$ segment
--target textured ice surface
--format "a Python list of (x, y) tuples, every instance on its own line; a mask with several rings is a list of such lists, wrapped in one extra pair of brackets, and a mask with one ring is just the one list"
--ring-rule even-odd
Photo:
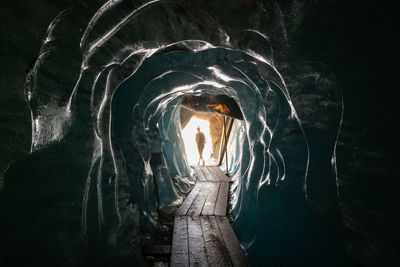
[[(230, 172), (236, 178), (232, 186), (231, 213), (235, 230), (253, 264), (281, 262), (288, 264), (295, 262), (316, 264), (326, 257), (332, 258), (339, 249), (334, 237), (318, 227), (307, 209), (307, 203), (337, 202), (335, 154), (336, 139), (342, 110), (341, 97), (332, 75), (317, 64), (309, 63), (296, 67), (297, 80), (304, 90), (296, 93), (305, 95), (319, 107), (317, 115), (314, 108), (303, 116), (309, 121), (303, 121), (296, 111), (283, 77), (275, 66), (269, 38), (256, 30), (228, 31), (204, 13), (177, 2), (155, 1), (107, 1), (94, 15), (80, 37), (80, 48), (70, 48), (69, 54), (82, 56), (80, 66), (69, 66), (60, 44), (54, 41), (63, 33), (57, 30), (69, 10), (59, 14), (50, 25), (35, 66), (27, 76), (26, 96), (32, 112), (32, 149), (34, 153), (82, 129), (89, 134), (86, 144), (90, 146), (91, 156), (83, 188), (81, 228), (82, 236), (86, 238), (87, 232), (107, 230), (107, 235), (124, 239), (117, 231), (134, 223), (129, 218), (136, 216), (141, 233), (151, 233), (159, 223), (159, 209), (178, 201), (195, 183), (184, 155), (179, 118), (180, 103), (185, 94), (228, 95), (238, 102), (245, 120), (235, 123), (228, 148)], [(64, 62), (57, 70), (57, 75), (66, 81), (61, 87), (42, 80), (42, 76), (52, 68), (52, 62)], [(151, 156), (163, 151), (162, 166), (151, 166)], [(88, 223), (88, 215), (97, 217), (97, 226)], [(334, 195), (325, 195), (324, 186)], [(96, 205), (89, 204), (93, 193)], [(304, 257), (315, 252), (316, 258)], [(51, 85), (53, 89), (50, 97), (47, 93)], [(103, 212), (111, 207), (114, 212)], [(94, 184), (97, 190), (89, 190)]]

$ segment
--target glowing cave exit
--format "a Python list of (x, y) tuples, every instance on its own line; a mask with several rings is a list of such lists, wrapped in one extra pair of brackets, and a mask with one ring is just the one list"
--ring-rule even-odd
[(184, 143), (186, 156), (187, 156), (188, 163), (192, 165), (197, 163), (199, 159), (199, 154), (195, 140), (196, 133), (197, 131), (197, 127), (200, 127), (200, 130), (205, 134), (206, 141), (203, 153), (203, 157), (205, 161), (205, 164), (216, 164), (211, 157), (212, 151), (210, 131), (210, 125), (209, 121), (202, 119), (192, 117), (186, 126), (182, 130), (182, 138)]

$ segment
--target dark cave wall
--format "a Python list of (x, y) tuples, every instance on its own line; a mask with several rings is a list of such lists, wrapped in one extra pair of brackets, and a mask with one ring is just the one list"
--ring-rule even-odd
[[(25, 94), (24, 92), (27, 74), (33, 68), (38, 56), (42, 42), (46, 34), (47, 28), (54, 18), (58, 14), (63, 10), (75, 6), (75, 10), (85, 10), (90, 14), (90, 10), (86, 7), (70, 1), (23, 1), (5, 2), (1, 3), (0, 19), (1, 25), (1, 36), (2, 40), (0, 48), (1, 60), (1, 70), (0, 83), (1, 93), (0, 102), (1, 106), (0, 111), (0, 136), (1, 140), (0, 147), (0, 184), (3, 183), (4, 175), (3, 171), (17, 160), (27, 156), (31, 147), (31, 117), (29, 109), (25, 101)], [(62, 84), (65, 82), (58, 77), (52, 76), (53, 84)], [(81, 26), (79, 23), (70, 28), (79, 32)], [(55, 67), (49, 76), (59, 71)], [(83, 16), (82, 20), (86, 21), (88, 19)], [(97, 6), (93, 0), (93, 6)], [(76, 49), (78, 44), (75, 43)]]
[[(312, 121), (304, 107), (311, 103), (298, 86), (311, 86), (322, 81), (311, 77), (308, 84), (297, 85), (292, 66), (302, 69), (305, 62), (322, 62), (336, 77), (342, 89), (345, 108), (337, 151), (339, 186), (339, 205), (344, 227), (348, 254), (356, 262), (363, 265), (396, 265), (399, 261), (399, 231), (396, 226), (400, 224), (399, 213), (400, 198), (397, 189), (399, 185), (399, 172), (396, 166), (397, 143), (398, 133), (395, 127), (399, 121), (399, 112), (397, 112), (395, 60), (396, 50), (392, 37), (395, 33), (395, 7), (388, 2), (326, 0), (322, 1), (262, 1), (240, 0), (227, 3), (220, 1), (189, 1), (210, 14), (225, 27), (234, 30), (251, 28), (267, 34), (272, 40), (275, 62), (287, 83), (301, 121)], [(1, 3), (0, 20), (2, 41), (1, 45), (0, 108), (0, 172), (28, 155), (30, 147), (31, 124), (29, 110), (24, 100), (24, 90), (25, 78), (35, 61), (48, 26), (57, 14), (68, 7), (75, 11), (64, 26), (76, 33), (76, 39), (62, 41), (74, 48), (71, 53), (63, 56), (77, 57), (76, 66), (63, 66), (74, 69), (81, 63), (78, 51), (79, 37), (94, 12), (102, 5), (104, 1), (72, 1), (15, 1)], [(67, 87), (76, 77), (60, 80), (53, 75), (60, 69), (54, 68), (49, 75), (55, 85), (59, 83)], [(78, 165), (87, 164), (84, 158)], [(53, 171), (61, 167), (52, 165)], [(3, 179), (4, 174), (0, 174), (0, 184)], [(86, 172), (83, 168), (75, 172)], [(56, 67), (63, 62), (55, 62)], [(43, 176), (46, 172), (37, 175)]]
[(293, 39), (294, 43), (292, 57), (297, 58), (301, 57), (309, 60), (323, 62), (333, 71), (342, 87), (345, 107), (342, 127), (337, 148), (337, 162), (339, 178), (339, 198), (345, 232), (348, 255), (363, 265), (382, 265), (395, 266), (399, 261), (399, 250), (398, 243), (400, 235), (397, 225), (399, 224), (399, 194), (396, 189), (399, 183), (399, 171), (395, 166), (397, 158), (398, 145), (396, 140), (399, 133), (394, 128), (399, 121), (399, 113), (395, 111), (397, 99), (393, 97), (395, 84), (395, 48), (390, 36), (395, 30), (395, 22), (394, 5), (387, 2), (357, 1), (342, 2), (328, 5), (326, 10), (319, 11), (316, 9), (309, 12)]

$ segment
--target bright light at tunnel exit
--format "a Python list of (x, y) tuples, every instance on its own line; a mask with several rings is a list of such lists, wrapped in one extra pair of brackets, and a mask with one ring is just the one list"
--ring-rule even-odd
[(205, 160), (205, 164), (215, 164), (210, 162), (210, 158), (212, 151), (211, 137), (210, 134), (209, 121), (197, 118), (192, 117), (186, 126), (182, 129), (182, 136), (186, 152), (187, 160), (190, 165), (197, 165), (199, 158), (199, 154), (196, 143), (195, 138), (197, 131), (197, 127), (200, 127), (200, 130), (204, 133), (206, 141), (203, 153), (203, 159)]

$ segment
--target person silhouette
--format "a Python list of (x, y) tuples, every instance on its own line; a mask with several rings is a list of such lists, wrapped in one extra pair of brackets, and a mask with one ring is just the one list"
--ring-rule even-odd
[(200, 165), (200, 162), (202, 159), (203, 163), (203, 167), (205, 163), (205, 162), (203, 158), (203, 153), (205, 142), (206, 142), (204, 133), (201, 131), (199, 126), (198, 125), (197, 130), (196, 137), (195, 137), (199, 154), (199, 160), (197, 164)]

